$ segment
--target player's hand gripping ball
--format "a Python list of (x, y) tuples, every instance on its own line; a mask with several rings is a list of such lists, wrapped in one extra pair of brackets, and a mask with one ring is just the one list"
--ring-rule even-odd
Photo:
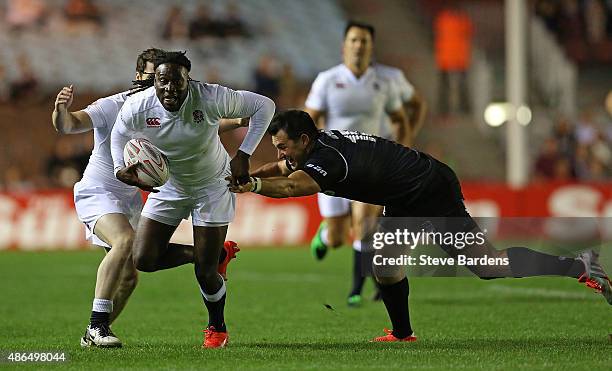
[(167, 157), (156, 147), (152, 143), (145, 139), (132, 139), (124, 146), (124, 160), (126, 167), (138, 163), (142, 164), (137, 169), (138, 179), (143, 183), (152, 187), (159, 187), (166, 183), (169, 177), (169, 169)]

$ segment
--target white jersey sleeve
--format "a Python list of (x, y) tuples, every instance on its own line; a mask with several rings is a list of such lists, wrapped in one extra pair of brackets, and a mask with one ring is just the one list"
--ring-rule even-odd
[(275, 111), (275, 104), (270, 98), (248, 91), (236, 91), (226, 87), (221, 86), (217, 86), (216, 97), (216, 107), (219, 118), (241, 118), (250, 117), (249, 127), (246, 135), (239, 149), (244, 152), (250, 155), (254, 152), (256, 148), (265, 134)]
[(119, 110), (121, 106), (117, 104), (116, 100), (110, 98), (105, 98), (99, 99), (87, 106), (83, 111), (88, 114), (92, 122), (93, 128), (100, 128), (104, 127), (109, 128), (114, 124), (114, 119), (113, 122), (108, 122), (109, 118), (113, 118), (117, 117)]
[(133, 128), (132, 109), (130, 104), (124, 104), (118, 115), (111, 134), (111, 153), (113, 161), (114, 172), (115, 176), (119, 170), (125, 167), (123, 156), (123, 149), (135, 132)]
[(326, 86), (328, 82), (328, 74), (323, 73), (319, 73), (312, 85), (306, 101), (304, 106), (309, 109), (313, 109), (319, 111), (328, 111), (328, 103), (327, 90)]

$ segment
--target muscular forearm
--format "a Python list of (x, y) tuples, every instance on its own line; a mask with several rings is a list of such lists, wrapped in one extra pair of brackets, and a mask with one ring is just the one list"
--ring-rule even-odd
[(75, 119), (72, 113), (65, 110), (54, 110), (52, 114), (52, 122), (55, 129), (58, 133), (63, 134), (71, 133), (71, 129), (76, 125), (74, 123)]
[(72, 112), (62, 109), (57, 109), (52, 112), (52, 123), (56, 131), (61, 134), (73, 134), (85, 132), (92, 128), (91, 120), (87, 114), (82, 111)]
[(273, 198), (281, 198), (294, 197), (301, 196), (296, 194), (295, 189), (296, 189), (294, 181), (286, 177), (274, 177), (272, 178), (261, 179), (262, 184), (261, 189), (258, 193), (265, 196)]
[(280, 167), (277, 161), (272, 163), (268, 163), (261, 166), (250, 174), (251, 176), (263, 178), (279, 177), (283, 175)]

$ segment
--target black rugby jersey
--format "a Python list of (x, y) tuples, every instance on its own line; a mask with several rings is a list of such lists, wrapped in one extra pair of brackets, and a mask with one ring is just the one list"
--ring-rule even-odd
[(330, 195), (378, 205), (409, 205), (418, 197), (434, 171), (435, 161), (426, 154), (379, 137), (358, 132), (333, 130), (321, 132), (316, 138), (314, 146), (301, 170), (309, 174), (319, 185), (323, 193)]

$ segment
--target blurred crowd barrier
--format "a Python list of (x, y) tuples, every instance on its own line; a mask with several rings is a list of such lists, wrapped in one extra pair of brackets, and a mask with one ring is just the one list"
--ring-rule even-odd
[[(579, 184), (563, 182), (535, 184), (521, 190), (514, 190), (503, 184), (468, 182), (462, 185), (467, 207), (473, 216), (492, 218), (505, 217), (612, 217), (612, 184)], [(83, 249), (89, 246), (84, 237), (84, 226), (77, 219), (70, 189), (49, 191), (32, 191), (16, 193), (0, 193), (0, 250), (18, 250)], [(315, 196), (284, 199), (272, 199), (252, 194), (238, 195), (236, 218), (229, 228), (228, 238), (237, 241), (244, 246), (279, 246), (308, 244), (321, 221)], [(172, 240), (183, 243), (192, 243), (191, 224), (183, 220)]]

